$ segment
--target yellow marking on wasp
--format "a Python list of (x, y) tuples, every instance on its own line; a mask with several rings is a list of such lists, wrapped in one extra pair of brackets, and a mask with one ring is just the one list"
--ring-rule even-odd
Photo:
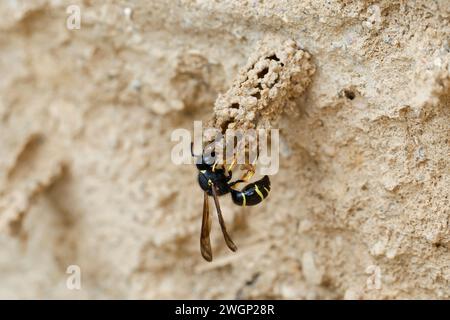
[(268, 194), (270, 190), (265, 187), (263, 188), (265, 189)]
[(255, 189), (256, 193), (260, 196), (261, 200), (264, 200), (264, 196), (260, 190), (259, 189), (257, 185), (255, 185)]
[(243, 202), (242, 206), (245, 207), (246, 205), (246, 197), (244, 193), (241, 193), (243, 198)]
[(216, 161), (213, 166), (212, 168), (212, 172), (215, 172), (215, 169), (218, 163), (218, 161)]
[(203, 174), (207, 173), (206, 172), (206, 170), (201, 170), (200, 172)]
[(208, 183), (208, 185), (211, 186), (212, 184), (212, 182), (209, 178)]

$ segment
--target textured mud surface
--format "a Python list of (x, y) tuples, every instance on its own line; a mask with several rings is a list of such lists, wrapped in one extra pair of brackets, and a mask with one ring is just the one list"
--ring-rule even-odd
[[(0, 255), (0, 298), (342, 298), (450, 298), (450, 127), (449, 26), (450, 6), (448, 1), (416, 1), (412, 4), (394, 1), (221, 1), (102, 1), (69, 1), (81, 5), (81, 30), (66, 29), (67, 1), (38, 0), (22, 1), (0, 1)], [(193, 120), (211, 120), (219, 92), (224, 98), (250, 57), (263, 55), (288, 39), (297, 42), (308, 56), (309, 84), (301, 84), (277, 117), (283, 143), (279, 174), (272, 177), (272, 191), (268, 201), (255, 208), (239, 208), (226, 197), (220, 202), (231, 233), (240, 250), (234, 254), (227, 251), (216, 221), (212, 221), (215, 262), (208, 264), (200, 257), (198, 241), (202, 202), (194, 167), (172, 165), (170, 134), (174, 128), (192, 128)], [(67, 266), (79, 265), (82, 273), (82, 290), (66, 289)], [(271, 78), (265, 78), (261, 96), (268, 94)], [(264, 62), (269, 68), (278, 68), (278, 60)], [(268, 46), (258, 49), (259, 42), (268, 40)], [(248, 101), (235, 101), (247, 109)]]
[(223, 131), (229, 129), (239, 129), (270, 128), (277, 125), (280, 115), (290, 106), (289, 112), (295, 105), (295, 98), (300, 98), (309, 85), (316, 68), (311, 61), (310, 54), (300, 49), (293, 39), (277, 44), (277, 39), (269, 38), (255, 47), (255, 52), (249, 59), (245, 66), (241, 68), (230, 89), (224, 94), (220, 94), (215, 103), (213, 127), (219, 128)]

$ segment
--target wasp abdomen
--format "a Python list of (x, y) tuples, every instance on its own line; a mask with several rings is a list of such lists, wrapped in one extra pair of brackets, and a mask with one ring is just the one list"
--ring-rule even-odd
[(255, 205), (263, 201), (268, 195), (270, 191), (270, 178), (266, 175), (261, 179), (244, 187), (241, 191), (231, 189), (232, 198), (234, 203), (241, 206), (250, 206)]

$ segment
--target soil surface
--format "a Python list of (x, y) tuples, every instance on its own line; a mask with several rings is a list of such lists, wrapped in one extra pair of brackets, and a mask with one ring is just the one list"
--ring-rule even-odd
[[(305, 1), (289, 0), (209, 1), (119, 0), (97, 1), (17, 0), (0, 2), (0, 298), (210, 298), (359, 299), (450, 298), (450, 48), (450, 1)], [(242, 208), (233, 204), (229, 196), (221, 198), (222, 211), (238, 251), (232, 254), (225, 246), (215, 214), (211, 233), (214, 258), (212, 264), (203, 260), (198, 249), (203, 197), (197, 182), (197, 169), (192, 165), (175, 165), (171, 160), (171, 133), (178, 128), (192, 129), (194, 120), (215, 120), (216, 126), (255, 125), (257, 110), (266, 110), (257, 118), (279, 128), (282, 143), (279, 172), (271, 178), (271, 193), (259, 206)], [(78, 265), (81, 275), (80, 291), (67, 286), (73, 268)], [(72, 28), (77, 9), (81, 15), (80, 29)], [(239, 81), (244, 73), (251, 77), (241, 86)], [(271, 58), (271, 49), (285, 54)]]

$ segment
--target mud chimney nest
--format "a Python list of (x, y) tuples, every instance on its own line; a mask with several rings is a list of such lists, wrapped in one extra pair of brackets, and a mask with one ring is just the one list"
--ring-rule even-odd
[(315, 72), (315, 66), (311, 60), (311, 55), (299, 47), (292, 39), (277, 45), (275, 41), (264, 41), (260, 43), (244, 67), (240, 69), (238, 75), (227, 92), (219, 95), (214, 106), (214, 115), (212, 121), (212, 127), (219, 129), (223, 134), (228, 129), (239, 129), (243, 130), (263, 128), (267, 129), (275, 127), (283, 111), (299, 97), (303, 94), (311, 82), (312, 77)]

